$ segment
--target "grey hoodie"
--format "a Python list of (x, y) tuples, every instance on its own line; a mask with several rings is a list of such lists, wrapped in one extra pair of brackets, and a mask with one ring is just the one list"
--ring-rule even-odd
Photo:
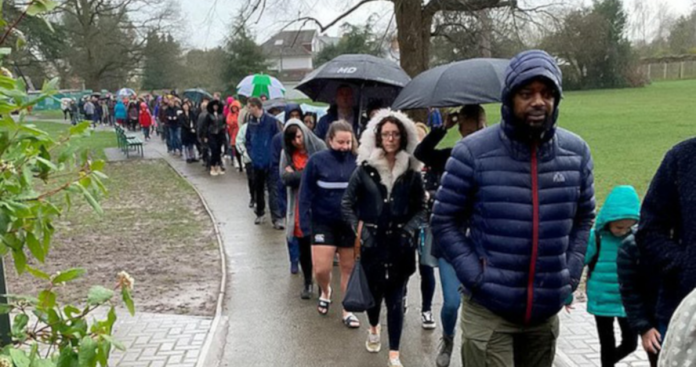
[[(286, 232), (287, 238), (294, 237), (295, 220), (295, 216), (297, 200), (302, 173), (302, 171), (297, 171), (292, 165), (292, 158), (291, 154), (287, 153), (285, 145), (285, 139), (282, 139), (283, 143), (283, 149), (281, 153), (281, 158), (279, 168), (279, 174), (283, 183), (286, 187), (287, 195), (287, 210), (286, 215), (287, 221)], [(326, 149), (326, 144), (321, 140), (298, 119), (289, 119), (285, 125), (284, 130), (285, 132), (290, 126), (297, 125), (303, 133), (304, 145), (308, 155), (310, 157), (317, 152)], [(292, 173), (286, 171), (286, 167), (294, 168)]]

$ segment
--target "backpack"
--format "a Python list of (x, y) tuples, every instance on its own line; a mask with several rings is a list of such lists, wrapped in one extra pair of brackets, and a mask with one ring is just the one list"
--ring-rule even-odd
[(588, 264), (588, 273), (587, 278), (589, 279), (591, 275), (595, 268), (598, 261), (601, 249), (601, 241), (600, 232), (596, 229), (594, 229), (595, 238), (595, 242), (597, 251)]

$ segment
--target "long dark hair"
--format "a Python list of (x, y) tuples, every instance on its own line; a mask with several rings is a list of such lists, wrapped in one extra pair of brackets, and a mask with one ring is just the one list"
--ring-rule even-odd
[(400, 136), (400, 140), (399, 151), (407, 149), (408, 139), (408, 134), (404, 125), (399, 119), (393, 116), (387, 116), (380, 121), (377, 125), (375, 129), (376, 139), (376, 146), (383, 149), (383, 143), (381, 134), (383, 127), (386, 123), (392, 123), (396, 125), (399, 131)]
[(300, 127), (294, 124), (287, 127), (284, 132), (284, 148), (288, 154), (292, 155), (296, 149), (293, 143), (298, 130), (301, 131)]

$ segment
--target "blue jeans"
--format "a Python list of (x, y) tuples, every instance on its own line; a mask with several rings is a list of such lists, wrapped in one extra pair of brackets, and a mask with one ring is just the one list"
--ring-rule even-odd
[(169, 131), (168, 138), (169, 143), (168, 146), (171, 151), (177, 151), (175, 150), (181, 151), (182, 149), (181, 136), (181, 128), (179, 127), (168, 127)]
[(461, 284), (452, 265), (443, 258), (439, 258), (438, 263), (442, 289), (443, 293), (443, 304), (441, 312), (441, 319), (444, 335), (453, 337), (455, 333), (455, 329), (457, 321), (458, 311), (461, 304), (461, 296), (459, 289)]
[(296, 237), (291, 237), (293, 238), (289, 239), (286, 238), (289, 256), (291, 263), (295, 263), (299, 262), (300, 253), (299, 244), (299, 243)]
[(142, 131), (145, 139), (150, 139), (150, 127), (142, 127)]

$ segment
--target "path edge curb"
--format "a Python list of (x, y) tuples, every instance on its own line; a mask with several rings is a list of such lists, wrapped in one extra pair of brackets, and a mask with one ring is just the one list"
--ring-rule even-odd
[(226, 254), (224, 249), (224, 245), (216, 217), (206, 201), (196, 186), (165, 157), (162, 158), (174, 172), (188, 184), (194, 191), (203, 205), (213, 224), (214, 231), (220, 253), (221, 265), (221, 279), (215, 314), (209, 330), (202, 348), (197, 360), (196, 367), (210, 367), (219, 365), (219, 361), (215, 361), (211, 364), (206, 362), (216, 335), (225, 328), (220, 328), (221, 323), (224, 323), (222, 313), (223, 303), (226, 295), (227, 279), (227, 269)]

